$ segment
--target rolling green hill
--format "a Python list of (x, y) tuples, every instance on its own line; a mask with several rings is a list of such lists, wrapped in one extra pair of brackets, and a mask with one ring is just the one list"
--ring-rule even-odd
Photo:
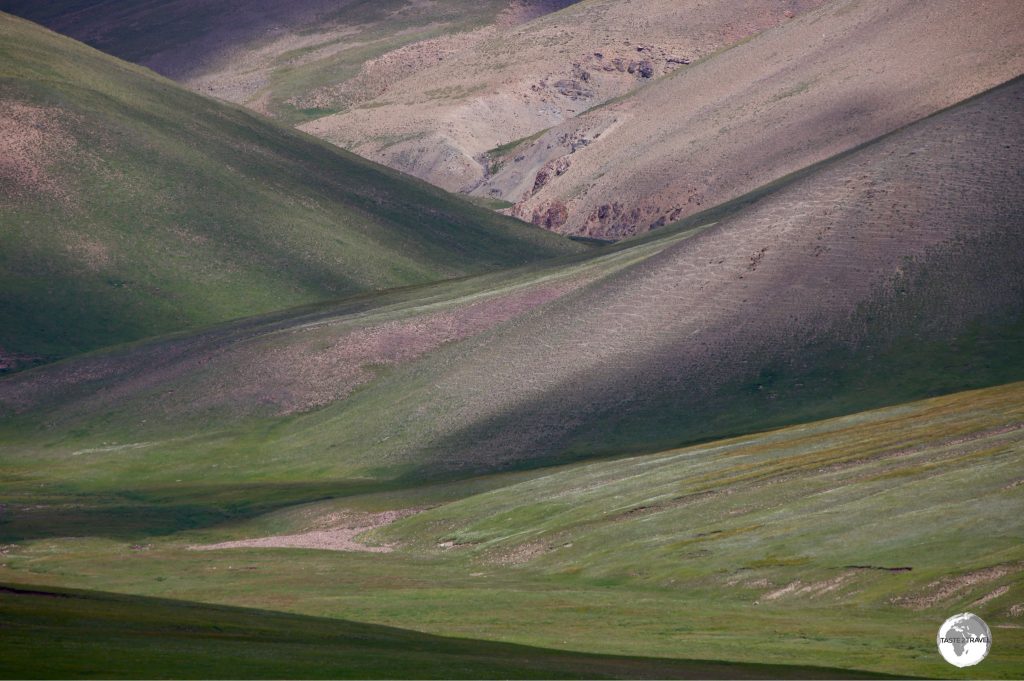
[(821, 668), (603, 656), (463, 639), (449, 639), (405, 630), (325, 618), (303, 617), (268, 611), (208, 606), (187, 602), (60, 589), (23, 587), (0, 584), (0, 623), (6, 631), (0, 645), (0, 678), (76, 678), (86, 670), (104, 678), (561, 678), (762, 678), (827, 679), (841, 672), (846, 678), (882, 678), (878, 675)]
[[(30, 495), (12, 481), (1, 484), (5, 504), (0, 528), (0, 615), (0, 674), (7, 677), (36, 676), (138, 676), (143, 664), (159, 665), (174, 676), (600, 676), (848, 678), (867, 672), (938, 678), (1018, 678), (1024, 662), (1024, 561), (1021, 513), (1024, 383), (1015, 383), (648, 455), (434, 485), (410, 481), (388, 490), (311, 478), (306, 493), (332, 498), (245, 518), (245, 510), (299, 492), (299, 482), (226, 486), (189, 480), (156, 488), (126, 488), (118, 495), (72, 493), (67, 484), (34, 484)], [(959, 670), (946, 665), (935, 651), (935, 631), (946, 616), (966, 609), (983, 616), (993, 630), (991, 656), (978, 668)], [(284, 548), (221, 545), (347, 527), (350, 518), (402, 508), (391, 524), (361, 533), (347, 550), (316, 550), (316, 543)], [(65, 587), (180, 600), (173, 602), (84, 592), (63, 597)], [(744, 662), (846, 668), (835, 670), (742, 666)], [(111, 462), (82, 452), (79, 471)], [(571, 651), (664, 659), (615, 660), (575, 654)], [(398, 627), (474, 641), (443, 639), (383, 627)], [(511, 649), (484, 640), (561, 650)], [(257, 608), (242, 612), (199, 603)], [(368, 545), (391, 550), (373, 553), (357, 550)]]
[[(596, 249), (518, 223), (12, 17), (0, 13), (0, 372), (0, 409), (0, 677), (658, 677), (801, 678), (870, 676), (1019, 678), (1024, 670), (1024, 157), (1024, 75), (836, 155), (801, 168), (787, 152), (790, 174), (649, 234)], [(779, 29), (841, 47), (816, 22), (840, 28), (854, 15), (870, 35), (877, 20), (906, 33), (947, 22), (926, 5), (837, 2)], [(935, 653), (935, 631), (948, 615), (968, 610), (987, 619), (995, 642), (982, 667), (952, 669)], [(956, 36), (1008, 35), (1013, 24), (984, 15), (985, 25)], [(913, 84), (842, 48), (858, 70)], [(1020, 55), (996, 53), (985, 40), (984, 61), (1007, 69)], [(557, 8), (564, 0), (527, 0), (508, 9)], [(203, 0), (169, 0), (168, 8), (217, 7)], [(810, 85), (815, 101), (830, 112), (833, 99)], [(964, 85), (973, 95), (1001, 70)], [(488, 0), (475, 9), (486, 14), (506, 4)], [(995, 0), (977, 5), (978, 13), (1010, 4)], [(131, 0), (124, 11), (164, 6)], [(749, 175), (745, 189), (776, 176)], [(454, 0), (412, 7), (452, 8)]]
[(120, 342), (343, 295), (460, 276), (577, 251), (582, 248), (483, 209), (232, 106), (188, 92), (174, 83), (9, 15), (0, 15), (0, 234), (0, 361), (6, 365), (64, 356)]
[[(382, 482), (447, 478), (633, 452), (646, 452), (1024, 378), (1021, 183), (1024, 155), (1019, 116), (1024, 80), (1017, 80), (762, 190), (753, 198), (643, 239), (577, 258), (259, 319), (64, 362), (0, 380), (0, 413), (7, 415), (1, 454), (33, 481), (39, 456), (50, 462), (46, 478), (81, 488), (108, 489), (185, 480), (224, 483), (366, 479)], [(87, 460), (68, 454), (88, 450)]]

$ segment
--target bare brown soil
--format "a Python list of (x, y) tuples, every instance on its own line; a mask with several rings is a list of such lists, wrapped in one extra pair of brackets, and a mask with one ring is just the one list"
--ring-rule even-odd
[[(899, 597), (891, 601), (896, 605), (916, 610), (922, 610), (936, 605), (962, 593), (978, 585), (988, 583), (1004, 577), (1018, 574), (1024, 570), (1024, 565), (1018, 564), (1005, 564), (988, 567), (963, 574), (938, 580), (931, 583), (918, 594)], [(977, 604), (983, 603), (1005, 593), (1006, 589), (1001, 590), (997, 589), (975, 602)]]
[(388, 525), (400, 519), (417, 513), (420, 509), (404, 509), (377, 513), (362, 513), (340, 514), (322, 520), (330, 527), (291, 535), (279, 535), (211, 544), (189, 546), (191, 550), (205, 551), (238, 548), (290, 548), (381, 553), (392, 552), (393, 545), (367, 545), (358, 540), (358, 536), (370, 530)]
[(971, 606), (975, 607), (979, 606), (1004, 595), (1009, 591), (1009, 586), (1004, 585), (999, 587), (991, 592), (973, 602)]
[(857, 573), (851, 570), (842, 573), (830, 579), (806, 583), (800, 580), (793, 581), (785, 586), (765, 593), (759, 599), (765, 601), (772, 601), (792, 597), (815, 598), (836, 591), (852, 580)]
[(548, 546), (542, 542), (530, 542), (532, 543), (521, 544), (494, 554), (487, 558), (487, 562), (491, 564), (508, 566), (524, 564), (542, 555), (548, 551)]

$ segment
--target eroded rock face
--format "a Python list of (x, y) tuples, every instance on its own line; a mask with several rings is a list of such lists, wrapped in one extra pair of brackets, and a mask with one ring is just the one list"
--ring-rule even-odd
[(558, 231), (565, 224), (568, 219), (569, 213), (567, 206), (563, 203), (559, 201), (554, 201), (535, 210), (531, 218), (532, 223), (552, 231)]
[(533, 193), (535, 193), (544, 187), (552, 177), (561, 176), (568, 170), (571, 165), (571, 161), (566, 155), (547, 163), (537, 174), (534, 182)]
[(630, 208), (617, 201), (610, 204), (604, 204), (595, 209), (587, 219), (579, 233), (586, 236), (610, 239), (618, 239), (629, 235), (633, 232), (635, 224), (644, 219), (644, 210), (638, 207)]

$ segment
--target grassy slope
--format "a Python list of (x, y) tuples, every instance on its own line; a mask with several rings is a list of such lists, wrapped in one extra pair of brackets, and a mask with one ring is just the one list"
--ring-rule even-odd
[[(335, 451), (332, 464), (362, 463), (364, 473), (385, 475), (403, 465), (414, 476), (510, 467), (627, 451), (653, 451), (681, 443), (840, 414), (964, 388), (996, 384), (1024, 377), (1019, 216), (1022, 163), (1019, 119), (1014, 116), (1024, 85), (1019, 81), (816, 169), (690, 240), (540, 308), (493, 333), (445, 349), (404, 370), (388, 374), (346, 402), (303, 417), (286, 426), (274, 443), (274, 455), (297, 464), (305, 451)], [(985, 164), (984, 178), (971, 169)]]
[(118, 342), (341, 295), (463, 275), (579, 250), (579, 246), (552, 240), (541, 233), (233, 107), (191, 93), (163, 79), (11, 16), (0, 15), (0, 114), (4, 121), (3, 152), (7, 161), (0, 169), (0, 232), (5, 243), (0, 259), (0, 345), (5, 351), (47, 357), (62, 356)]
[[(1024, 555), (1020, 545), (1024, 383), (938, 398), (676, 451), (566, 467), (545, 473), (486, 478), (469, 484), (362, 494), (282, 510), (261, 518), (185, 532), (146, 526), (139, 520), (153, 509), (144, 498), (124, 499), (120, 512), (84, 526), (72, 537), (62, 525), (40, 535), (32, 527), (43, 508), (7, 507), (6, 538), (23, 537), (4, 547), (0, 579), (9, 583), (65, 586), (283, 611), (415, 629), (431, 633), (608, 654), (834, 666), (894, 674), (952, 678), (1016, 678), (1024, 666), (1019, 607), (1024, 601)], [(379, 510), (415, 505), (435, 508), (364, 536), (367, 542), (400, 542), (394, 553), (374, 554), (275, 549), (185, 550), (191, 544), (301, 531), (317, 526), (340, 508)], [(946, 615), (965, 610), (977, 612), (992, 626), (995, 643), (990, 657), (978, 668), (959, 670), (946, 665), (934, 650), (935, 631)], [(212, 612), (161, 603), (158, 619), (202, 619), (190, 643), (201, 648), (209, 626), (253, 628), (245, 613)], [(27, 606), (47, 633), (17, 631), (17, 640), (31, 647), (46, 644), (66, 605), (52, 600)], [(266, 616), (256, 637), (281, 624), (293, 628), (282, 648), (334, 625)], [(137, 646), (118, 623), (90, 627), (90, 640)], [(52, 498), (53, 511), (88, 517), (90, 498)], [(191, 485), (165, 488), (165, 504), (193, 501)], [(283, 675), (301, 677), (310, 666), (295, 666)], [(246, 493), (256, 500), (268, 490), (253, 486)], [(797, 670), (779, 669), (771, 675), (794, 676)], [(743, 668), (727, 668), (723, 674), (741, 676)], [(114, 599), (130, 618), (130, 603)], [(698, 675), (714, 676), (716, 668), (704, 667)], [(0, 612), (16, 607), (8, 596)]]
[(998, 578), (961, 586), (942, 597), (939, 590), (920, 589), (934, 580), (999, 564), (1015, 565), (1005, 580), (1015, 587), (986, 608), (996, 617), (1008, 617), (1006, 609), (1024, 594), (1024, 550), (1019, 541), (1024, 522), (1018, 513), (1024, 469), (1024, 383), (1015, 383), (661, 453), (577, 466), (481, 494), (405, 519), (372, 535), (376, 541), (398, 541), (429, 553), (446, 541), (467, 560), (502, 558), (526, 546), (538, 549), (526, 561), (531, 568), (550, 574), (571, 574), (598, 581), (630, 581), (656, 587), (716, 591), (735, 585), (738, 596), (751, 598), (774, 589), (758, 582), (809, 584), (844, 574), (844, 566), (911, 567), (912, 571), (894, 573), (854, 571), (830, 593), (813, 589), (778, 596), (780, 602), (846, 601), (883, 606), (896, 594), (921, 592), (939, 612), (992, 590)]
[[(234, 487), (246, 481), (300, 482), (293, 493), (301, 498), (321, 494), (339, 479), (348, 462), (341, 458), (325, 469), (326, 461), (266, 458), (268, 439), (319, 404), (303, 402), (327, 395), (327, 405), (356, 392), (448, 344), (507, 325), (526, 312), (654, 256), (701, 229), (689, 223), (628, 247), (620, 245), (592, 253), (485, 275), (353, 297), (340, 302), (295, 309), (217, 326), (200, 333), (176, 334), (67, 360), (0, 379), (0, 454), (13, 480), (24, 476), (26, 493), (34, 495), (40, 455), (50, 462), (44, 478), (92, 491), (159, 486), (175, 480)], [(308, 491), (302, 486), (320, 477), (324, 481)], [(66, 455), (88, 449), (88, 457)], [(362, 374), (362, 382), (350, 382), (351, 376)]]
[[(5, 632), (0, 644), (0, 678), (414, 678), (750, 678), (828, 678), (837, 672), (826, 669), (600, 656), (463, 639), (449, 639), (398, 629), (332, 619), (302, 617), (274, 612), (210, 606), (179, 601), (121, 596), (115, 594), (0, 585), (0, 622)], [(870, 674), (856, 674), (852, 678), (873, 678)]]
[[(125, 485), (157, 488), (178, 480), (233, 488), (250, 483), (374, 481), (452, 477), (625, 452), (655, 451), (694, 442), (1024, 378), (1019, 232), (1009, 228), (1020, 210), (1021, 149), (1014, 116), (1024, 85), (1020, 80), (763, 191), (753, 202), (707, 216), (721, 221), (691, 237), (671, 230), (566, 264), (543, 266), (447, 284), (190, 337), (180, 337), (45, 368), (0, 381), (0, 405), (9, 415), (3, 454), (30, 486), (38, 477), (37, 459), (50, 462), (44, 478), (83, 490), (118, 492)], [(983, 176), (971, 169), (983, 162), (992, 166)]]

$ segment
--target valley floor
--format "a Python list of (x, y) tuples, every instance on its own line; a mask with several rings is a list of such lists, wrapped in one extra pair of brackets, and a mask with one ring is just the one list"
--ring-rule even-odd
[[(1024, 382), (963, 393), (668, 452), (416, 486), (360, 491), (348, 480), (317, 488), (252, 486), (203, 516), (193, 486), (114, 498), (69, 493), (31, 502), (9, 485), (1, 523), (0, 622), (4, 628), (0, 674), (7, 677), (82, 675), (82, 661), (102, 676), (137, 675), (187, 648), (195, 666), (167, 666), (171, 676), (468, 676), (853, 677), (855, 672), (954, 678), (1015, 678), (1024, 670), (1024, 520), (1019, 512), (1024, 475)], [(935, 652), (935, 633), (946, 616), (966, 610), (980, 614), (993, 629), (993, 651), (981, 666), (963, 671), (949, 666)], [(397, 510), (341, 548), (377, 551), (208, 545), (363, 526), (365, 518)], [(276, 641), (275, 656), (239, 661), (268, 637)], [(94, 590), (68, 598), (44, 595), (65, 588)], [(370, 662), (384, 648), (395, 667)], [(266, 513), (240, 511), (245, 494), (253, 509), (279, 507)], [(531, 646), (531, 651), (502, 647), (485, 641)], [(595, 653), (655, 659), (600, 659)], [(275, 614), (210, 606), (253, 608)]]

